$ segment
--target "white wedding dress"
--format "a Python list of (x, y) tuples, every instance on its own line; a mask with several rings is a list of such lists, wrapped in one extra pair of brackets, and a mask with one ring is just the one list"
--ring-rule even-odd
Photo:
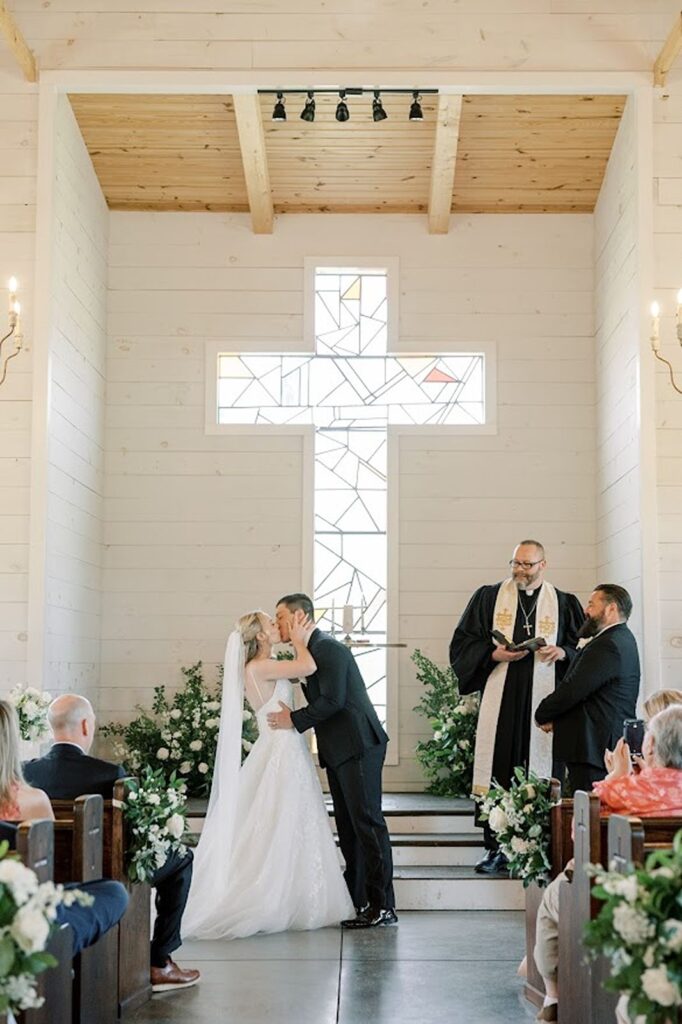
[(240, 938), (259, 933), (312, 929), (338, 924), (342, 919), (354, 916), (354, 909), (342, 872), (320, 784), (304, 737), (294, 729), (272, 730), (267, 723), (267, 712), (280, 710), (279, 701), (293, 707), (292, 683), (285, 679), (259, 685), (261, 693), (272, 686), (271, 694), (257, 711), (259, 736), (237, 775), (236, 813), (231, 840), (231, 854), (225, 858), (222, 872), (216, 859), (218, 834), (222, 821), (211, 828), (211, 805), (206, 827), (196, 851), (193, 882), (183, 924), (183, 936), (199, 938)]

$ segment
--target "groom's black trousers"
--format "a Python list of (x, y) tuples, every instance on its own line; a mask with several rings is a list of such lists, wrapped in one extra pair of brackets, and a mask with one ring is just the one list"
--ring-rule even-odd
[(333, 768), (326, 767), (341, 850), (346, 864), (345, 879), (355, 906), (359, 908), (369, 903), (372, 907), (394, 908), (395, 900), (392, 881), (393, 867), (389, 833), (383, 816), (381, 802), (381, 778), (386, 749), (386, 744), (377, 744), (356, 758), (352, 758)]

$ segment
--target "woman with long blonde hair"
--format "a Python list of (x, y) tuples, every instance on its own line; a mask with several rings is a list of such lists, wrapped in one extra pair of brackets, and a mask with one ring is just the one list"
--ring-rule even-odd
[(44, 792), (25, 783), (21, 766), (18, 717), (14, 708), (9, 702), (0, 699), (0, 820), (15, 822), (45, 818), (53, 819), (54, 815), (49, 799)]

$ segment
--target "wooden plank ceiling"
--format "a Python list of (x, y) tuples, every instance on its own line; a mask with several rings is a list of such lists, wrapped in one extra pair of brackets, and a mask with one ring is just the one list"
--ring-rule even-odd
[[(448, 129), (448, 110), (444, 97), (423, 96), (424, 121), (407, 121), (411, 95), (383, 95), (387, 120), (372, 122), (371, 93), (349, 98), (350, 120), (341, 124), (334, 119), (337, 96), (317, 94), (315, 122), (300, 121), (304, 96), (288, 96), (286, 122), (271, 121), (274, 96), (259, 96), (263, 131), (242, 132), (243, 138), (259, 139), (260, 152), (242, 153), (232, 97), (211, 95), (71, 95), (71, 102), (109, 207), (118, 210), (172, 210), (247, 211), (255, 194), (259, 194), (259, 230), (268, 230), (262, 184), (269, 178), (273, 212), (357, 212), (428, 213), (431, 230), (442, 230), (443, 188), (451, 192), (452, 212), (592, 212), (625, 102), (624, 96), (464, 96)], [(452, 187), (452, 168), (443, 167), (443, 152), (456, 160)], [(247, 188), (245, 170), (260, 177)]]

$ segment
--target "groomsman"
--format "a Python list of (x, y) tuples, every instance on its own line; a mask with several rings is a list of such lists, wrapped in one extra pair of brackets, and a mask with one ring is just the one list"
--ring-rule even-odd
[(626, 624), (632, 611), (632, 601), (626, 589), (614, 584), (599, 584), (592, 593), (586, 607), (586, 618), (579, 637), (589, 638), (589, 643), (581, 650), (555, 692), (542, 701), (535, 712), (535, 721), (545, 731), (554, 731), (555, 754), (566, 762), (571, 793), (578, 789), (590, 791), (594, 782), (605, 778), (604, 752), (607, 748), (612, 750), (623, 733), (623, 723), (626, 718), (635, 718), (640, 681), (640, 665), (636, 639)]

